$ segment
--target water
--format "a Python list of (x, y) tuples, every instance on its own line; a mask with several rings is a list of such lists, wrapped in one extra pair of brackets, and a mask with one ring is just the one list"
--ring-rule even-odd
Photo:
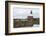
[(39, 27), (41, 25), (37, 24), (34, 24), (33, 27)]

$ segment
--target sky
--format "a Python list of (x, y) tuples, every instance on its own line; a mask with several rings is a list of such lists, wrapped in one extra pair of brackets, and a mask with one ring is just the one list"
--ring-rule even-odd
[[(19, 19), (24, 19), (28, 17), (26, 16), (33, 16), (35, 18), (39, 18), (39, 10), (40, 12), (39, 8), (20, 8), (14, 7), (13, 10), (13, 17)], [(32, 11), (32, 14), (29, 13)]]

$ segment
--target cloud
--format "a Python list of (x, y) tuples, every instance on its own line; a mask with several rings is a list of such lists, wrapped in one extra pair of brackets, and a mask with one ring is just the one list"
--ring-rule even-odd
[[(19, 18), (21, 19), (22, 17), (23, 19), (28, 17), (26, 16), (30, 16), (33, 15), (34, 18), (39, 18), (39, 10), (40, 12), (39, 8), (16, 8), (16, 6), (13, 10), (13, 17)], [(32, 11), (32, 14), (29, 13)]]

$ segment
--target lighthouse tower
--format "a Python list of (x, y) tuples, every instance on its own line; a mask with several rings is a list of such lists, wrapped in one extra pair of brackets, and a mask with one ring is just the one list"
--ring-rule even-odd
[(32, 14), (32, 10), (30, 13)]
[(28, 19), (32, 19), (33, 18), (32, 11), (30, 12), (30, 16), (28, 16)]
[(28, 21), (27, 25), (29, 26), (33, 26), (33, 22), (32, 24), (33, 18), (32, 11), (31, 11), (29, 16), (27, 17)]
[(30, 12), (30, 16), (34, 16), (32, 14), (32, 9)]

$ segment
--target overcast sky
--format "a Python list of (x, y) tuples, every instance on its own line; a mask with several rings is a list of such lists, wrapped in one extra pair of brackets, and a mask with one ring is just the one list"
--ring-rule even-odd
[[(15, 18), (24, 19), (28, 17), (26, 16), (33, 16), (35, 18), (39, 18), (39, 10), (40, 12), (39, 8), (19, 8), (15, 7), (13, 10), (13, 17)], [(32, 14), (29, 13), (32, 11)]]

